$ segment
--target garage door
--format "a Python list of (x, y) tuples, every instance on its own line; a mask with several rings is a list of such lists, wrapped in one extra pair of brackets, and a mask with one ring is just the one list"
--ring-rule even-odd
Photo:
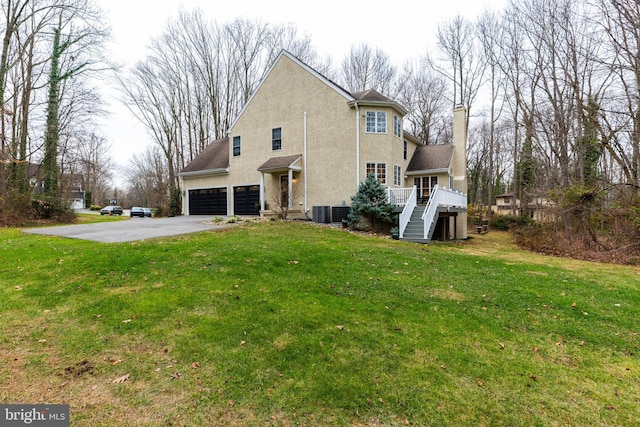
[(234, 215), (259, 215), (260, 192), (260, 188), (257, 184), (253, 186), (244, 186), (234, 187)]
[(227, 215), (227, 188), (207, 188), (209, 189), (189, 190), (189, 215)]

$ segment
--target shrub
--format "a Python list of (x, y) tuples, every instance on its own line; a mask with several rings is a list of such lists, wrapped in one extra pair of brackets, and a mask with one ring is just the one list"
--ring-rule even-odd
[(171, 217), (178, 216), (182, 214), (182, 197), (180, 188), (176, 186), (172, 186), (170, 189), (169, 208), (168, 216)]
[(497, 230), (501, 230), (506, 231), (511, 229), (515, 227), (522, 227), (530, 224), (534, 222), (530, 217), (526, 216), (500, 215), (493, 215), (491, 221), (490, 225), (492, 229)]
[(31, 206), (32, 204), (33, 215), (35, 219), (55, 219), (61, 221), (71, 221), (75, 216), (73, 212), (65, 205), (64, 201), (60, 198), (44, 196), (40, 196), (32, 200)]

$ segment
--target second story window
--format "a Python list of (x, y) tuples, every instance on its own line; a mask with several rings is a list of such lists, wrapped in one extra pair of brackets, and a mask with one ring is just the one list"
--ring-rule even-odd
[(234, 136), (233, 139), (233, 156), (236, 157), (241, 155), (241, 137), (239, 136)]
[(366, 132), (371, 133), (387, 133), (386, 117), (386, 113), (379, 111), (366, 111)]
[(404, 160), (407, 160), (408, 158), (408, 144), (406, 140), (404, 140), (403, 143), (403, 156)]
[(398, 116), (394, 115), (394, 135), (399, 138), (401, 138), (402, 122), (400, 118)]
[(272, 130), (272, 150), (281, 150), (282, 146), (282, 133), (281, 128), (275, 128), (273, 129)]

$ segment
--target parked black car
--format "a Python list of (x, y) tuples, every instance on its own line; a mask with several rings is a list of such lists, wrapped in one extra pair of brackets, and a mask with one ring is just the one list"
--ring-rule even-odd
[(130, 213), (130, 217), (145, 217), (145, 213), (143, 208), (141, 207), (132, 207)]
[(100, 212), (101, 215), (122, 215), (123, 211), (122, 206), (110, 205), (101, 209)]

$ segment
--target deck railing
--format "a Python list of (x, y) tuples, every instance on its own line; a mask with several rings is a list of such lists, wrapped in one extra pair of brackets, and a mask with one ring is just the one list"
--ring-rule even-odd
[(438, 207), (457, 207), (466, 209), (467, 205), (467, 195), (457, 190), (452, 190), (440, 187), (436, 185), (432, 191), (426, 208), (422, 216), (424, 228), (424, 239), (430, 240), (432, 232), (434, 228), (433, 225), (437, 218), (437, 211)]
[[(466, 208), (467, 204), (467, 195), (457, 190), (450, 190), (436, 185), (432, 190), (426, 206), (422, 215), (422, 219), (424, 228), (423, 234), (423, 238), (428, 240), (433, 229), (433, 224), (437, 217), (437, 211), (439, 207), (451, 207)], [(413, 188), (387, 188), (387, 194), (389, 203), (398, 206), (402, 206), (403, 210), (399, 217), (399, 232), (400, 238), (403, 238), (406, 227), (410, 220), (411, 216), (417, 205), (417, 189), (415, 185)]]
[(405, 206), (413, 198), (415, 200), (414, 192), (417, 190), (415, 186), (412, 188), (387, 188), (387, 197), (389, 203), (398, 206)]

